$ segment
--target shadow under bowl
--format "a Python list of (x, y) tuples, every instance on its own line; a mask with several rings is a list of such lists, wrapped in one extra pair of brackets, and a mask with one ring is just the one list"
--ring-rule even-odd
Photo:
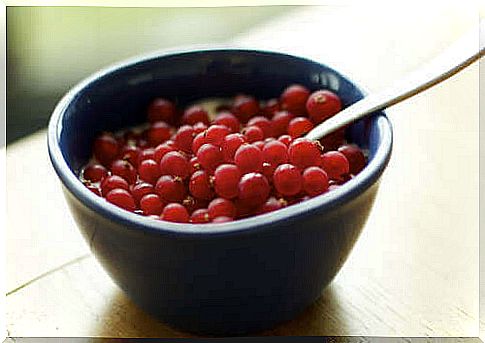
[(347, 131), (348, 139), (369, 150), (369, 163), (361, 173), (336, 190), (275, 212), (228, 223), (213, 225), (179, 224), (153, 220), (128, 212), (108, 203), (85, 188), (76, 176), (81, 168), (90, 158), (93, 139), (102, 131), (112, 131), (143, 123), (148, 103), (159, 95), (174, 100), (180, 106), (209, 97), (229, 97), (239, 93), (251, 94), (260, 99), (276, 98), (288, 84), (300, 83), (312, 90), (324, 88), (337, 92), (345, 107), (362, 98), (364, 92), (347, 78), (328, 66), (302, 58), (274, 52), (234, 49), (208, 49), (146, 56), (121, 63), (97, 73), (76, 86), (60, 101), (51, 118), (48, 133), (48, 147), (52, 163), (62, 183), (66, 199), (79, 228), (97, 259), (115, 282), (139, 306), (174, 327), (186, 331), (216, 335), (233, 335), (263, 330), (295, 316), (316, 300), (342, 267), (364, 226), (376, 194), (379, 179), (389, 160), (392, 148), (392, 128), (383, 111), (354, 124)]

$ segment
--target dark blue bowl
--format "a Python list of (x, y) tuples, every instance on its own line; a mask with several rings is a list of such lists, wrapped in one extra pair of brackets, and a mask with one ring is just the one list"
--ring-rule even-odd
[(384, 112), (355, 124), (347, 131), (348, 138), (371, 151), (369, 164), (359, 175), (336, 190), (275, 212), (229, 223), (213, 225), (190, 225), (156, 221), (122, 210), (90, 192), (75, 176), (90, 157), (93, 139), (102, 130), (115, 130), (143, 122), (147, 105), (156, 95), (174, 99), (182, 106), (194, 100), (217, 96), (232, 96), (240, 92), (252, 94), (261, 99), (276, 97), (290, 83), (301, 83), (311, 89), (328, 88), (336, 92), (346, 106), (362, 98), (363, 92), (348, 79), (329, 67), (303, 58), (273, 52), (230, 49), (210, 49), (147, 56), (122, 63), (102, 71), (80, 83), (61, 100), (51, 117), (48, 133), (48, 145), (51, 161), (62, 183), (67, 202), (80, 229), (94, 254), (112, 278), (136, 304), (174, 327), (187, 331), (217, 335), (241, 334), (266, 329), (279, 322), (291, 319), (317, 299), (341, 268), (358, 237), (369, 214), (378, 186), (378, 181), (390, 158), (392, 145), (392, 128)]

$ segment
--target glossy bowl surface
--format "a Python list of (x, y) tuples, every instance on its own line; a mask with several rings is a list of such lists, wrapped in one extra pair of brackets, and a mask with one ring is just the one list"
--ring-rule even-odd
[(361, 231), (371, 208), (378, 186), (378, 181), (390, 158), (392, 147), (392, 128), (385, 114), (380, 112), (370, 118), (354, 124), (347, 130), (348, 139), (369, 150), (369, 164), (360, 174), (336, 190), (275, 212), (229, 223), (213, 225), (181, 224), (157, 221), (128, 212), (108, 203), (85, 188), (76, 175), (89, 158), (94, 137), (102, 131), (113, 131), (142, 123), (145, 119), (145, 111), (151, 99), (160, 96), (175, 100), (180, 107), (208, 97), (229, 97), (241, 92), (251, 94), (260, 99), (276, 98), (286, 86), (293, 83), (302, 83), (312, 90), (326, 88), (337, 92), (345, 107), (363, 97), (363, 92), (347, 78), (328, 66), (302, 58), (274, 52), (236, 49), (207, 49), (169, 53), (159, 53), (126, 61), (96, 73), (73, 88), (59, 103), (52, 115), (48, 131), (48, 145), (51, 161), (61, 181), (68, 204), (79, 227), (94, 254), (111, 277), (136, 304), (180, 330), (220, 335), (245, 333), (266, 329), (279, 322), (292, 318), (314, 301), (342, 267)]

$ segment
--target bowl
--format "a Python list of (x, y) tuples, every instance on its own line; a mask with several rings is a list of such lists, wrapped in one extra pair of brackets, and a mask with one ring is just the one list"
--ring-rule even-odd
[(72, 214), (91, 251), (109, 275), (134, 303), (174, 328), (190, 332), (214, 335), (233, 335), (260, 331), (293, 318), (316, 300), (342, 267), (363, 228), (372, 206), (381, 176), (388, 163), (392, 148), (392, 128), (385, 114), (380, 112), (365, 120), (353, 124), (347, 131), (348, 138), (369, 150), (369, 164), (357, 176), (336, 190), (275, 212), (228, 223), (199, 225), (157, 221), (122, 210), (89, 191), (77, 178), (80, 168), (88, 161), (95, 136), (105, 130), (112, 131), (144, 122), (147, 105), (157, 95), (174, 99), (181, 105), (209, 97), (228, 97), (241, 92), (251, 94), (260, 99), (275, 97), (289, 84), (300, 83), (312, 90), (323, 88), (331, 89), (341, 97), (344, 107), (364, 97), (363, 91), (346, 77), (328, 66), (300, 57), (268, 51), (237, 49), (204, 49), (154, 54), (129, 60), (103, 70), (84, 80), (65, 95), (53, 112), (48, 129), (48, 151)]

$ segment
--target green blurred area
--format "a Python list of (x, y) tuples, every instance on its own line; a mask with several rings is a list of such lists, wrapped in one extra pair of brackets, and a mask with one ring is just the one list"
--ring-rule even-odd
[(79, 81), (102, 67), (137, 54), (181, 45), (223, 43), (229, 41), (237, 36), (295, 9), (291, 6), (264, 6), (260, 7), (171, 8), (120, 8), (98, 7), (7, 7), (7, 144), (46, 125), (51, 112), (57, 102), (67, 90)]

